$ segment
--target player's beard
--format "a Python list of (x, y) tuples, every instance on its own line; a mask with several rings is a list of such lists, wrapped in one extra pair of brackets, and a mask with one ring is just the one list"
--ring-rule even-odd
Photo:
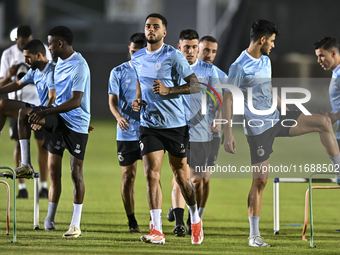
[(264, 46), (266, 45), (263, 45), (260, 50), (261, 54), (267, 56), (269, 56), (269, 51), (267, 47)]
[(156, 36), (155, 39), (147, 39), (147, 42), (150, 44), (155, 44), (159, 42), (162, 38), (162, 37), (160, 34), (157, 38)]

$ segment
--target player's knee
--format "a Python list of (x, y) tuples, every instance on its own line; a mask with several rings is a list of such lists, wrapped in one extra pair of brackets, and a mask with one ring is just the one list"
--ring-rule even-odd
[(149, 182), (159, 182), (160, 178), (160, 175), (156, 169), (151, 169), (153, 168), (146, 170), (145, 174), (146, 176), (146, 180)]
[(19, 108), (18, 115), (18, 121), (22, 121), (27, 119), (28, 118), (27, 113), (28, 115), (31, 111), (31, 109), (25, 108), (21, 108), (20, 110)]
[(330, 117), (326, 116), (323, 115), (322, 118), (323, 116), (322, 121), (323, 127), (328, 130), (331, 129), (332, 131), (332, 123)]
[(123, 184), (128, 185), (132, 183), (134, 183), (135, 179), (135, 175), (137, 175), (132, 171), (124, 171), (122, 175), (122, 180)]
[(5, 105), (4, 101), (5, 99), (4, 98), (0, 98), (0, 111), (4, 109), (4, 105)]
[(267, 183), (267, 178), (257, 178), (256, 180), (255, 178), (254, 184), (258, 190), (264, 189)]

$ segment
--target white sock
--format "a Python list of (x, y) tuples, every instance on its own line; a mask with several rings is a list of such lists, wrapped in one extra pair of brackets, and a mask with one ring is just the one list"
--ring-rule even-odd
[(196, 205), (191, 206), (187, 205), (187, 207), (188, 207), (191, 219), (191, 223), (194, 224), (198, 223), (200, 220), (199, 213), (198, 215), (197, 203), (194, 204)]
[(330, 159), (333, 165), (337, 165), (336, 164), (339, 166), (336, 166), (336, 169), (339, 169), (340, 163), (340, 154), (338, 154), (338, 155), (334, 157), (330, 157)]
[(18, 184), (19, 190), (26, 189), (26, 184), (24, 183), (20, 183)]
[(44, 182), (40, 182), (40, 187), (42, 188), (46, 188), (47, 190), (47, 182), (46, 181)]
[(49, 224), (52, 222), (54, 223), (56, 211), (57, 209), (58, 203), (49, 202), (48, 210), (47, 215), (45, 219), (45, 226), (47, 222), (48, 225)]
[(73, 215), (72, 220), (70, 226), (71, 226), (75, 225), (79, 230), (80, 228), (80, 224), (82, 208), (83, 204), (73, 204)]
[(250, 237), (256, 235), (260, 235), (259, 227), (259, 223), (260, 217), (254, 216), (249, 216), (248, 219), (249, 217), (250, 229)]
[(21, 153), (21, 164), (28, 166), (31, 166), (30, 149), (30, 140), (28, 139), (21, 139), (23, 140), (19, 140)]
[(152, 223), (154, 224), (154, 228), (158, 231), (162, 233), (163, 233), (162, 230), (162, 219), (161, 214), (162, 216), (162, 210), (160, 209), (152, 209), (154, 210), (150, 210), (151, 220), (152, 218)]
[(204, 210), (205, 208), (203, 207), (199, 207), (198, 210), (199, 217), (202, 219), (203, 217)]

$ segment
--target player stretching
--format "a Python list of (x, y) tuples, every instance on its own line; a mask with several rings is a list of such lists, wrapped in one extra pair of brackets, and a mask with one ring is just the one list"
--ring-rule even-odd
[[(23, 109), (19, 117), (19, 139), (29, 139), (27, 131), (30, 127), (29, 123), (38, 124), (45, 128), (47, 136), (46, 140), (49, 153), (49, 166), (51, 186), (50, 187), (48, 212), (44, 224), (45, 230), (54, 230), (54, 220), (61, 192), (61, 170), (63, 153), (66, 147), (70, 154), (71, 174), (74, 185), (73, 215), (69, 230), (62, 236), (73, 238), (81, 236), (80, 223), (82, 209), (85, 190), (85, 186), (83, 178), (83, 163), (88, 136), (88, 132), (90, 119), (90, 73), (89, 68), (85, 60), (80, 53), (74, 51), (72, 47), (73, 39), (73, 34), (69, 28), (62, 26), (57, 26), (50, 30), (48, 37), (49, 48), (54, 58), (59, 58), (55, 68), (54, 79), (57, 96), (54, 106), (49, 108), (43, 107), (28, 108)], [(28, 165), (24, 171), (33, 171)], [(27, 152), (26, 157), (30, 157)]]
[[(130, 61), (128, 61), (112, 69), (109, 81), (109, 101), (110, 109), (117, 121), (117, 150), (119, 163), (122, 168), (122, 178), (121, 193), (125, 209), (129, 223), (129, 232), (141, 232), (136, 221), (134, 213), (134, 183), (136, 175), (137, 164), (137, 160), (142, 158), (141, 157), (139, 142), (139, 133), (140, 117), (138, 112), (133, 111), (131, 104), (136, 97), (136, 89), (137, 81), (135, 72)], [(130, 38), (130, 45), (128, 46), (130, 57), (135, 52), (146, 46), (146, 39), (144, 33), (135, 33)]]
[[(272, 152), (272, 147), (275, 137), (280, 137), (297, 136), (312, 132), (319, 132), (321, 142), (333, 164), (340, 164), (340, 157), (339, 150), (336, 139), (333, 132), (330, 118), (324, 115), (315, 114), (309, 115), (305, 115), (299, 111), (287, 111), (287, 115), (281, 115), (277, 109), (266, 115), (257, 115), (251, 112), (249, 108), (247, 89), (252, 87), (252, 104), (255, 109), (268, 110), (272, 107), (271, 78), (271, 64), (268, 56), (274, 45), (275, 39), (279, 32), (274, 24), (266, 20), (258, 20), (253, 23), (250, 32), (250, 44), (248, 49), (244, 50), (234, 63), (230, 66), (229, 73), (228, 83), (236, 86), (243, 91), (245, 98), (245, 114), (246, 124), (244, 129), (250, 149), (251, 157), (251, 164), (261, 171), (253, 172), (253, 180), (248, 199), (248, 212), (250, 228), (249, 246), (262, 247), (271, 246), (260, 236), (259, 225), (259, 221), (261, 212), (262, 198), (262, 194), (268, 179), (268, 172), (260, 170), (269, 165), (269, 157)], [(236, 154), (236, 142), (232, 134), (232, 129), (229, 123), (232, 117), (232, 93), (225, 91), (224, 96), (223, 119), (228, 120), (228, 124), (224, 125), (224, 147), (227, 152)], [(285, 125), (294, 127), (282, 127), (281, 122), (288, 119), (293, 119), (298, 123), (295, 127), (293, 120), (291, 126), (286, 120)], [(278, 107), (282, 106), (278, 96)], [(253, 120), (251, 126), (247, 124), (249, 120)], [(265, 121), (269, 119), (273, 121)]]
[[(187, 174), (187, 166), (186, 149), (188, 141), (188, 128), (186, 124), (183, 102), (181, 94), (188, 94), (191, 92), (199, 92), (198, 84), (193, 81), (197, 79), (183, 55), (172, 47), (163, 43), (164, 38), (166, 34), (167, 21), (162, 15), (153, 13), (146, 18), (145, 27), (145, 35), (147, 39), (147, 47), (136, 52), (132, 57), (132, 63), (137, 75), (137, 88), (136, 99), (133, 103), (133, 108), (137, 111), (141, 110), (140, 144), (147, 183), (147, 193), (151, 217), (154, 228), (150, 230), (149, 235), (144, 235), (140, 238), (143, 242), (160, 243), (165, 243), (165, 238), (162, 232), (161, 213), (162, 194), (159, 181), (164, 153), (166, 149), (170, 155), (170, 159), (172, 164), (172, 170), (179, 185), (190, 211), (192, 220), (192, 244), (200, 244), (203, 240), (203, 235), (202, 222), (198, 215), (198, 212), (193, 184)], [(175, 86), (172, 77), (175, 73), (183, 78), (186, 84), (179, 86)]]
[[(32, 39), (32, 32), (30, 27), (26, 25), (20, 25), (17, 30), (16, 44), (3, 51), (1, 59), (0, 72), (0, 87), (5, 85), (11, 82), (20, 80), (22, 78), (17, 76), (17, 72), (19, 67), (25, 60), (23, 49), (23, 45)], [(40, 181), (41, 189), (39, 193), (39, 198), (48, 198), (47, 180), (48, 176), (48, 172), (47, 163), (48, 153), (43, 147), (44, 139), (43, 132), (39, 130), (34, 132), (38, 147), (38, 155), (40, 175)], [(9, 93), (7, 98), (35, 105), (40, 105), (41, 103), (35, 84), (30, 84), (22, 89)], [(15, 140), (14, 159), (16, 168), (20, 165), (21, 157), (20, 146), (16, 120), (10, 117), (10, 135), (11, 139)], [(28, 195), (24, 179), (19, 177), (19, 192), (17, 198), (28, 198)], [(48, 60), (52, 60), (50, 52), (46, 50), (46, 56)], [(43, 46), (47, 49), (47, 46)]]
[[(324, 37), (319, 41), (314, 44), (315, 52), (318, 62), (324, 70), (332, 70), (332, 78), (330, 83), (329, 90), (330, 100), (332, 108), (332, 112), (322, 112), (331, 118), (332, 124), (337, 122), (336, 138), (338, 143), (339, 149), (340, 147), (340, 102), (339, 98), (340, 94), (340, 87), (339, 89), (340, 82), (339, 77), (340, 79), (340, 65), (339, 44), (335, 38), (329, 37)], [(340, 186), (340, 175), (336, 175), (336, 181)]]
[[(42, 42), (38, 40), (32, 40), (23, 45), (23, 51), (26, 63), (30, 65), (30, 69), (25, 76), (18, 81), (10, 83), (1, 88), (0, 89), (0, 94), (5, 94), (10, 92), (17, 91), (30, 84), (35, 84), (38, 92), (41, 104), (47, 106), (53, 104), (55, 99), (56, 93), (53, 78), (55, 66), (55, 62), (49, 62), (46, 56), (46, 50)], [(29, 107), (33, 107), (34, 105), (20, 101), (8, 99), (0, 99), (0, 131), (1, 131), (6, 121), (6, 117), (10, 117), (18, 121), (18, 113), (21, 108)], [(23, 148), (21, 151), (21, 165), (31, 166), (30, 157), (25, 157), (26, 153), (24, 143), (30, 143), (30, 140), (18, 140)], [(32, 172), (18, 172), (17, 178), (33, 178)], [(11, 172), (5, 172), (3, 176), (12, 178), (13, 176)]]
[[(188, 156), (187, 160), (188, 166), (188, 172), (194, 184), (196, 197), (198, 203), (200, 200), (200, 192), (202, 180), (206, 178), (207, 172), (195, 172), (196, 167), (205, 167), (210, 153), (210, 143), (212, 139), (212, 134), (210, 129), (209, 114), (201, 115), (202, 103), (202, 94), (208, 95), (203, 91), (199, 93), (187, 95), (183, 95), (185, 109), (187, 121), (189, 128), (189, 135)], [(198, 78), (200, 82), (204, 82), (214, 88), (218, 79), (218, 75), (214, 66), (197, 59), (197, 54), (199, 50), (199, 35), (195, 30), (187, 29), (180, 32), (178, 48), (187, 60), (195, 74)], [(185, 231), (183, 217), (185, 202), (181, 194), (180, 188), (175, 179), (173, 179), (172, 202), (172, 206), (169, 211), (168, 216), (172, 213), (176, 221), (176, 225), (173, 231), (176, 236), (183, 237), (185, 236)], [(191, 235), (191, 230), (190, 213), (187, 222), (187, 233)], [(207, 100), (213, 104), (215, 103), (211, 100)], [(206, 109), (210, 109), (209, 104)], [(210, 89), (206, 88), (207, 90), (211, 91)]]

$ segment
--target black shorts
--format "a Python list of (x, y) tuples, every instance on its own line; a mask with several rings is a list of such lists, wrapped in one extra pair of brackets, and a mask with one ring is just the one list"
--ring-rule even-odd
[(142, 156), (155, 151), (162, 150), (166, 151), (174, 157), (183, 158), (187, 157), (186, 149), (189, 138), (188, 127), (186, 126), (176, 128), (164, 129), (154, 129), (140, 126), (140, 144), (141, 152)]
[(207, 165), (207, 161), (209, 156), (210, 150), (210, 142), (189, 142), (188, 149), (188, 155), (190, 154), (189, 161), (187, 161), (190, 167), (194, 169), (197, 167), (204, 167)]
[(213, 137), (213, 140), (210, 141), (210, 151), (207, 162), (207, 166), (214, 166), (216, 162), (220, 146), (220, 137)]
[(136, 161), (140, 159), (142, 159), (140, 148), (139, 141), (117, 141), (117, 150), (118, 158), (120, 166), (127, 166), (131, 165)]
[(52, 154), (56, 154), (62, 157), (65, 149), (67, 149), (71, 155), (80, 160), (84, 160), (85, 151), (88, 138), (88, 134), (79, 133), (72, 130), (66, 127), (62, 118), (59, 114), (54, 115), (49, 115), (45, 117), (45, 123), (44, 127), (45, 139), (44, 146), (42, 146)]
[(280, 120), (272, 127), (261, 134), (253, 136), (247, 136), (247, 140), (250, 148), (251, 160), (251, 164), (256, 164), (264, 161), (269, 159), (269, 155), (273, 152), (272, 147), (275, 137), (285, 137), (289, 136), (289, 131), (292, 125), (293, 127), (295, 123), (294, 121), (285, 121), (284, 123), (285, 127), (280, 123), (284, 120), (289, 119), (297, 120), (301, 113), (301, 111), (287, 111), (287, 115), (285, 116), (280, 115)]

